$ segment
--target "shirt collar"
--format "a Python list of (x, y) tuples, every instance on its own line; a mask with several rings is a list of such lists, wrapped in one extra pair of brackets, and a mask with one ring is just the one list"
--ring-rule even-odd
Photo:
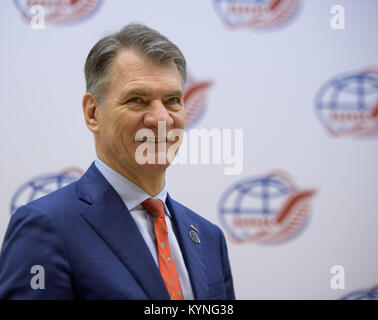
[[(119, 195), (125, 204), (129, 211), (133, 210), (145, 200), (150, 198), (162, 200), (165, 206), (167, 194), (167, 185), (165, 180), (164, 186), (160, 193), (154, 197), (152, 197), (145, 192), (139, 187), (135, 184), (111, 168), (99, 159), (96, 157), (95, 164), (98, 169), (109, 183), (115, 190)], [(170, 216), (169, 212), (166, 213)]]

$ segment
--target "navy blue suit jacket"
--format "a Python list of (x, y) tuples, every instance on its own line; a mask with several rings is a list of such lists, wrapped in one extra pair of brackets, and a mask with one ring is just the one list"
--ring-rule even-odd
[[(146, 244), (135, 223), (120, 197), (92, 163), (86, 173), (77, 181), (46, 196), (19, 208), (11, 218), (4, 240), (0, 257), (0, 299), (166, 299), (170, 298), (158, 268)], [(180, 246), (189, 275), (195, 299), (234, 299), (234, 292), (225, 239), (221, 230), (216, 226), (177, 202), (168, 196), (166, 202), (171, 213)], [(43, 266), (45, 273), (45, 289), (32, 289), (31, 279), (36, 275), (30, 272), (33, 265)], [(190, 237), (191, 224), (197, 228), (200, 243), (195, 243)]]

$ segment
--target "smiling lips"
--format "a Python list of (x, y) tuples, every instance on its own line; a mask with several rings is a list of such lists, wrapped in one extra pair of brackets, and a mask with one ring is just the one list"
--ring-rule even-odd
[(144, 137), (140, 139), (136, 138), (135, 141), (138, 142), (156, 143), (160, 143), (173, 142), (176, 140), (174, 139), (165, 138), (157, 139), (148, 139), (145, 137)]

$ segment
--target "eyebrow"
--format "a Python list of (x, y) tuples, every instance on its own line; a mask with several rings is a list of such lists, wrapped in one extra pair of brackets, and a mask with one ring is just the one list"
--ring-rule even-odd
[(165, 95), (165, 96), (169, 97), (168, 96), (170, 97), (171, 96), (178, 96), (182, 97), (182, 91), (180, 90), (177, 90), (173, 91)]
[[(121, 100), (123, 100), (130, 96), (139, 96), (146, 97), (150, 95), (149, 93), (141, 89), (131, 89), (121, 96)], [(169, 92), (163, 96), (168, 97), (177, 96), (182, 97), (183, 94), (181, 90), (176, 90)]]
[(126, 97), (133, 96), (148, 96), (148, 93), (145, 91), (138, 89), (133, 89), (126, 92), (127, 93), (122, 94), (122, 99), (125, 99)]

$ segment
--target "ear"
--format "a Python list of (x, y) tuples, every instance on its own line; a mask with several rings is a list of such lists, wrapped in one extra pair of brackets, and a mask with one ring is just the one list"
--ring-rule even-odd
[(84, 96), (83, 98), (82, 105), (86, 124), (89, 130), (94, 133), (98, 133), (99, 129), (99, 123), (98, 119), (99, 115), (99, 105), (96, 99), (92, 94), (87, 92)]

